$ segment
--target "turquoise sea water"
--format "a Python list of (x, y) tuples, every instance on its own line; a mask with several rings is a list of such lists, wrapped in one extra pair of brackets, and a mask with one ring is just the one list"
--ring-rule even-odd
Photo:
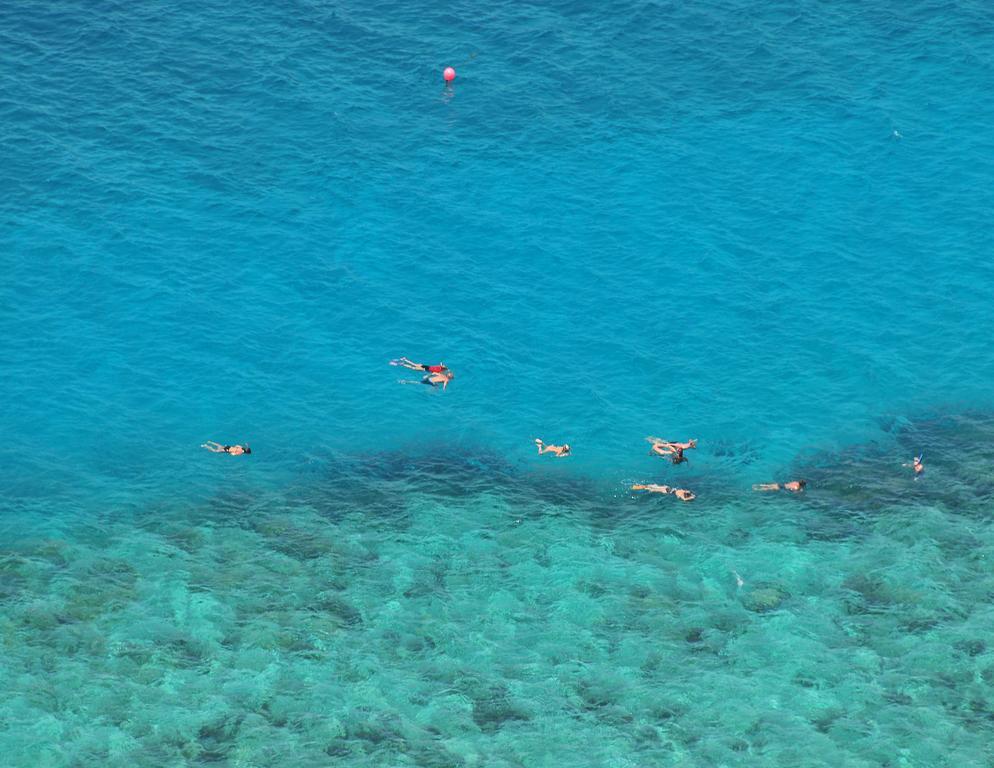
[[(15, 2), (0, 3), (0, 750), (9, 766), (846, 766), (988, 766), (994, 763), (994, 265), (994, 13), (987, 2), (552, 3)], [(451, 364), (457, 376), (446, 393), (398, 384), (395, 356)], [(701, 440), (688, 465), (673, 467), (647, 455), (646, 435)], [(695, 489), (697, 501), (631, 496), (628, 485), (649, 480)], [(805, 496), (753, 495), (752, 482), (808, 477)], [(206, 439), (253, 444), (251, 457), (213, 456), (197, 447)], [(573, 444), (569, 460), (535, 456), (533, 437)], [(918, 482), (900, 464), (922, 449), (928, 470)], [(459, 70), (451, 89), (440, 80), (444, 65)]]

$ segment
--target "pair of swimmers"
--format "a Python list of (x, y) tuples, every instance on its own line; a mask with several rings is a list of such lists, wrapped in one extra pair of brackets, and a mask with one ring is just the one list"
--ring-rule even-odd
[(684, 454), (684, 451), (690, 449), (696, 449), (698, 440), (694, 439), (684, 442), (677, 442), (665, 440), (657, 437), (647, 437), (646, 440), (651, 443), (650, 455), (657, 455), (661, 457), (669, 458), (674, 465), (689, 461)]
[[(684, 454), (684, 450), (696, 448), (697, 444), (696, 438), (686, 442), (678, 442), (668, 441), (657, 438), (650, 437), (646, 439), (653, 444), (649, 454), (652, 454), (669, 457), (674, 465), (688, 461)], [(570, 455), (571, 449), (569, 444), (557, 445), (547, 444), (537, 437), (534, 441), (538, 447), (538, 454), (551, 453), (559, 457), (564, 457)]]
[[(804, 491), (807, 481), (802, 479), (781, 483), (774, 483), (754, 484), (752, 487), (754, 491), (786, 491), (797, 493)], [(923, 453), (913, 458), (911, 462), (902, 464), (902, 467), (908, 467), (913, 468), (916, 481), (924, 472), (923, 457)]]
[[(668, 458), (675, 466), (689, 461), (683, 452), (690, 449), (696, 449), (698, 440), (694, 439), (683, 442), (671, 441), (652, 436), (645, 438), (651, 445), (649, 454)], [(635, 484), (630, 487), (635, 491), (646, 491), (651, 493), (672, 494), (682, 501), (687, 502), (693, 501), (697, 496), (691, 491), (686, 489), (672, 488), (670, 486), (651, 483), (649, 484)]]
[[(696, 497), (693, 492), (683, 489), (673, 489), (666, 485), (650, 484), (636, 484), (631, 486), (632, 490), (641, 490), (664, 494), (672, 494), (683, 501), (691, 501)], [(753, 484), (753, 491), (776, 491), (785, 490), (796, 493), (803, 491), (806, 484), (806, 480), (797, 480), (784, 483)]]
[(399, 380), (398, 383), (411, 384), (423, 384), (435, 387), (441, 386), (444, 391), (454, 377), (454, 373), (442, 363), (434, 365), (421, 364), (413, 361), (406, 357), (390, 360), (389, 365), (402, 367), (427, 374), (419, 381), (407, 380)]

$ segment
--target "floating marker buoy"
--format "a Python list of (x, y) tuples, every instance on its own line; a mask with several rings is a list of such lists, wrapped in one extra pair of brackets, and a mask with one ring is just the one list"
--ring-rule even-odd
[(447, 83), (451, 82), (455, 79), (456, 75), (455, 69), (451, 67), (446, 67), (443, 72), (443, 78)]

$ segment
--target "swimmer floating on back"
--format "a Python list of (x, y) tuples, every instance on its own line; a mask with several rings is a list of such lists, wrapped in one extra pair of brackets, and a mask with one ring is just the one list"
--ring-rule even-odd
[(912, 467), (914, 470), (916, 480), (924, 473), (924, 466), (922, 462), (923, 456), (923, 452), (913, 459), (911, 463), (905, 463), (901, 465), (904, 467)]
[(697, 445), (697, 440), (693, 439), (686, 442), (677, 442), (669, 441), (656, 437), (647, 437), (646, 440), (651, 443), (650, 454), (658, 455), (662, 457), (669, 458), (674, 465), (689, 461), (684, 455), (684, 451), (688, 449), (696, 449)]
[(450, 371), (443, 373), (429, 373), (420, 380), (398, 380), (398, 383), (407, 384), (423, 384), (435, 387), (441, 386), (444, 391), (447, 387), (447, 384), (454, 378), (454, 374)]
[(571, 448), (569, 444), (558, 445), (546, 444), (540, 439), (536, 438), (534, 441), (537, 446), (539, 455), (546, 453), (552, 453), (560, 458), (570, 455)]
[(219, 453), (226, 453), (230, 455), (247, 455), (252, 453), (251, 449), (248, 444), (242, 445), (223, 445), (213, 441), (208, 441), (200, 446), (212, 452)]
[(807, 481), (802, 479), (783, 483), (774, 483), (754, 484), (751, 488), (755, 491), (779, 491), (784, 490), (796, 493), (803, 491)]
[(652, 484), (633, 484), (630, 489), (637, 491), (642, 490), (649, 492), (674, 495), (681, 500), (687, 502), (694, 500), (697, 496), (692, 492), (685, 489), (676, 489), (666, 485)]

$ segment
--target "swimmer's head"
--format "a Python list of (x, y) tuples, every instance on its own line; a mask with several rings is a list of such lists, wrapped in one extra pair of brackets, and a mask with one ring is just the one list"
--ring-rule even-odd
[(569, 454), (571, 450), (571, 448), (569, 444), (563, 444), (562, 454), (565, 455)]
[(448, 380), (452, 380), (454, 378), (454, 374), (451, 370), (445, 369), (444, 374)]
[(691, 448), (696, 448), (697, 446), (697, 439), (692, 439), (688, 442)]
[(244, 454), (251, 454), (252, 452), (251, 448), (247, 443), (243, 448)]

